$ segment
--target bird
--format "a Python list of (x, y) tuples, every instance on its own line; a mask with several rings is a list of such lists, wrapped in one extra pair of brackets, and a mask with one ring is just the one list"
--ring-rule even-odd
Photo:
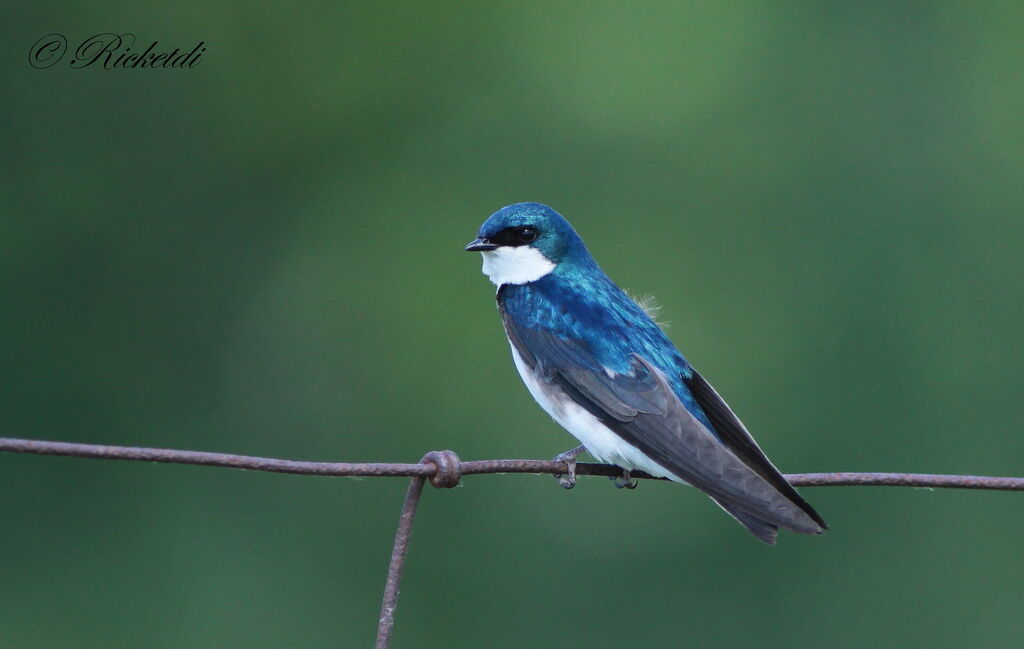
[(581, 445), (554, 458), (567, 464), (568, 476), (561, 476), (562, 487), (573, 487), (576, 456), (585, 451), (601, 462), (617, 465), (623, 472), (617, 486), (634, 487), (629, 472), (638, 471), (697, 487), (762, 541), (775, 545), (779, 527), (803, 534), (820, 534), (829, 527), (770, 461), (729, 406), (684, 357), (646, 310), (613, 282), (598, 265), (574, 228), (554, 208), (528, 201), (503, 207), (485, 220), (465, 250), (482, 253), (482, 271), (497, 288), (496, 302), (517, 370), (531, 395), (549, 415), (579, 441)]

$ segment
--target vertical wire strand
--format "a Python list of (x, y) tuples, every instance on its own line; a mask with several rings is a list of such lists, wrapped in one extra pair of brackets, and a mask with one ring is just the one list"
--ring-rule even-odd
[(408, 549), (412, 528), (418, 505), (424, 487), (425, 477), (418, 476), (411, 479), (404, 501), (396, 533), (385, 586), (375, 645), (375, 649), (389, 649), (399, 593), (401, 578)]

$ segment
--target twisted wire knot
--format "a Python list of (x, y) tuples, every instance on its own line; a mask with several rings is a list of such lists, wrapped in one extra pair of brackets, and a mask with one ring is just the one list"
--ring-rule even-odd
[(437, 469), (430, 479), (431, 484), (437, 488), (455, 488), (461, 481), (461, 460), (453, 451), (444, 450), (442, 451), (432, 451), (428, 453), (421, 459), (420, 463), (433, 465)]

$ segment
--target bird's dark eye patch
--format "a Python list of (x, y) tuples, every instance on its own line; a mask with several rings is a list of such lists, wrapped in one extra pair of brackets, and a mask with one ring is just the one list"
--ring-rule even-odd
[(487, 238), (490, 242), (499, 246), (507, 246), (514, 247), (528, 244), (536, 240), (539, 235), (538, 230), (531, 226), (517, 226), (504, 228), (493, 236)]

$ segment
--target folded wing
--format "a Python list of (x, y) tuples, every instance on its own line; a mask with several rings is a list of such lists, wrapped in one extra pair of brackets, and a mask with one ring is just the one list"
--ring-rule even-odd
[(715, 427), (718, 437), (683, 406), (662, 372), (639, 354), (630, 357), (630, 372), (610, 373), (580, 341), (565, 338), (548, 329), (519, 326), (502, 310), (502, 316), (510, 339), (524, 361), (547, 382), (555, 384), (614, 432), (684, 481), (704, 491), (762, 540), (773, 543), (776, 526), (804, 533), (821, 533), (824, 523), (769, 462), (735, 416), (707, 383), (696, 374), (689, 381), (695, 387), (694, 395)]

